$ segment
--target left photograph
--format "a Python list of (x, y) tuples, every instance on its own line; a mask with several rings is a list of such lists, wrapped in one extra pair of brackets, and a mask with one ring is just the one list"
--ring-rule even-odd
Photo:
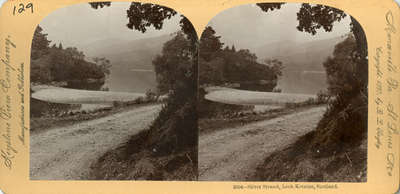
[(182, 15), (170, 8), (161, 5), (132, 2), (96, 2), (76, 4), (58, 9), (42, 20), (35, 30), (32, 41), (30, 69), (30, 180), (197, 180), (198, 161), (197, 157), (198, 135), (196, 106), (197, 102), (197, 35), (191, 23)]

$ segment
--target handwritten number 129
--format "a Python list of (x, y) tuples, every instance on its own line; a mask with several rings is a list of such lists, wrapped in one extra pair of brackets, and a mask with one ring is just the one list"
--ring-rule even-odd
[(29, 3), (25, 5), (22, 3), (21, 2), (18, 6), (14, 6), (13, 13), (14, 16), (16, 13), (20, 14), (24, 12), (29, 9), (30, 9), (31, 13), (35, 12), (34, 11), (33, 4), (31, 3)]

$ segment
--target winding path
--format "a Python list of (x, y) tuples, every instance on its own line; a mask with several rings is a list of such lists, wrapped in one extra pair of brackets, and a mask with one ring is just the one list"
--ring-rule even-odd
[(86, 179), (91, 162), (95, 161), (106, 152), (111, 149), (115, 148), (128, 140), (130, 136), (135, 134), (146, 128), (155, 118), (161, 109), (161, 105), (150, 105), (126, 111), (101, 118), (74, 124), (75, 125), (51, 129), (41, 133), (32, 133), (30, 140), (30, 176), (32, 180), (71, 180)]
[(299, 137), (314, 129), (325, 111), (325, 107), (316, 107), (309, 109), (272, 119), (248, 124), (243, 126), (239, 126), (201, 135), (199, 141), (199, 180), (216, 181), (249, 181), (255, 172), (256, 166), (262, 163), (265, 158), (274, 151), (283, 148), (294, 141)]

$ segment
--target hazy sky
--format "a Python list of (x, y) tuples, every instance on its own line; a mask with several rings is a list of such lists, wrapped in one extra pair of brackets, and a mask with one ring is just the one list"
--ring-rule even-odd
[(128, 23), (127, 12), (131, 2), (112, 2), (111, 6), (98, 9), (94, 9), (87, 3), (78, 4), (59, 9), (47, 16), (40, 24), (46, 33), (48, 33), (48, 39), (57, 43), (62, 42), (64, 46), (75, 46), (80, 49), (85, 50), (84, 46), (99, 40), (110, 39), (132, 40), (157, 36), (168, 34), (175, 32), (179, 29), (179, 24), (180, 16), (178, 15), (171, 19), (165, 22), (162, 30), (149, 29), (146, 33), (142, 33), (136, 30), (129, 29), (126, 25)]
[(267, 12), (263, 12), (259, 7), (254, 4), (248, 5), (244, 5), (225, 10), (212, 19), (209, 23), (221, 37), (222, 41), (229, 45), (234, 44), (236, 48), (256, 48), (262, 45), (283, 40), (299, 42), (309, 41), (317, 39), (325, 39), (339, 36), (346, 34), (350, 31), (350, 19), (347, 17), (339, 23), (336, 22), (332, 32), (326, 32), (323, 30), (319, 30), (317, 34), (313, 36), (307, 33), (298, 31), (296, 27), (298, 24), (297, 17), (297, 13), (301, 4), (295, 3), (290, 3), (288, 4), (284, 4), (281, 9)]
[[(175, 32), (180, 29), (179, 24), (180, 16), (176, 15), (173, 19), (166, 21), (162, 30), (158, 30), (150, 29), (144, 34), (135, 30), (131, 30), (126, 27), (128, 20), (126, 12), (130, 4), (129, 2), (113, 2), (111, 6), (100, 9), (92, 9), (88, 3), (83, 3), (59, 9), (47, 16), (40, 24), (48, 34), (48, 38), (55, 43), (62, 42), (64, 46), (74, 46), (81, 50), (86, 51), (85, 46), (93, 42), (106, 39), (117, 40), (131, 40), (159, 36)], [(303, 32), (299, 32), (296, 28), (298, 23), (296, 14), (299, 9), (300, 4), (290, 3), (282, 6), (281, 10), (276, 10), (265, 13), (261, 9), (254, 5), (244, 5), (226, 10), (217, 15), (210, 21), (210, 25), (222, 36), (222, 41), (230, 45), (234, 44), (238, 48), (247, 48), (252, 49), (268, 43), (283, 40), (301, 42), (340, 36), (349, 32), (349, 27), (350, 19), (347, 17), (339, 23), (336, 23), (333, 31), (329, 33), (321, 30), (314, 36)]]

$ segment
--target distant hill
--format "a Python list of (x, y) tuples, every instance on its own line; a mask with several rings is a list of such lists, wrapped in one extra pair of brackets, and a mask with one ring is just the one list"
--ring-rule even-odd
[(335, 45), (345, 39), (345, 37), (335, 37), (333, 38), (313, 41), (300, 44), (292, 41), (287, 41), (270, 43), (266, 45), (260, 47), (256, 49), (256, 53), (259, 59), (270, 58), (274, 58), (278, 59), (287, 64), (286, 68), (293, 70), (324, 70), (322, 64), (328, 56), (332, 55)]
[[(136, 92), (144, 92), (148, 89), (153, 89), (156, 87), (155, 74), (153, 71), (152, 61), (156, 55), (161, 53), (162, 47), (164, 43), (173, 38), (173, 35), (167, 35), (130, 41), (115, 39), (100, 40), (86, 45), (85, 54), (90, 58), (95, 56), (100, 57), (105, 57), (111, 61), (112, 65), (110, 78), (108, 79), (107, 86), (113, 91)], [(278, 83), (278, 87), (284, 92), (293, 93), (302, 93), (313, 94), (327, 87), (324, 69), (322, 64), (328, 56), (332, 55), (335, 45), (345, 39), (345, 37), (337, 37), (329, 39), (319, 40), (299, 44), (295, 42), (285, 41), (270, 43), (257, 48), (255, 52), (260, 60), (267, 58), (278, 59), (283, 62), (285, 68), (283, 74)]]
[(160, 54), (164, 43), (173, 38), (172, 35), (167, 34), (161, 36), (142, 39), (128, 41), (124, 40), (113, 39), (105, 40), (101, 40), (90, 44), (86, 46), (87, 50), (87, 56), (92, 57), (96, 56), (99, 57), (105, 57), (111, 60), (114, 66), (120, 68), (126, 67), (134, 69), (138, 68), (139, 69), (152, 68), (152, 64), (151, 62), (155, 55)]
[(330, 56), (332, 55), (336, 44), (344, 40), (346, 37), (337, 37), (333, 38), (313, 41), (299, 44), (295, 42), (289, 41), (276, 42), (267, 44), (256, 49), (256, 53), (260, 61), (267, 58), (277, 59), (283, 62), (284, 67), (283, 75), (278, 82), (278, 87), (284, 91), (282, 92), (293, 93), (303, 93), (314, 94), (321, 90), (323, 90), (327, 87), (325, 70), (322, 63)]
[(97, 57), (105, 57), (110, 60), (112, 65), (111, 74), (106, 84), (110, 89), (112, 91), (137, 92), (144, 92), (148, 89), (154, 89), (156, 86), (155, 74), (153, 71), (152, 61), (157, 54), (161, 54), (162, 48), (164, 43), (173, 38), (170, 34), (161, 36), (128, 41), (124, 40), (114, 39), (101, 40), (91, 43), (86, 46), (86, 54), (88, 58)]

